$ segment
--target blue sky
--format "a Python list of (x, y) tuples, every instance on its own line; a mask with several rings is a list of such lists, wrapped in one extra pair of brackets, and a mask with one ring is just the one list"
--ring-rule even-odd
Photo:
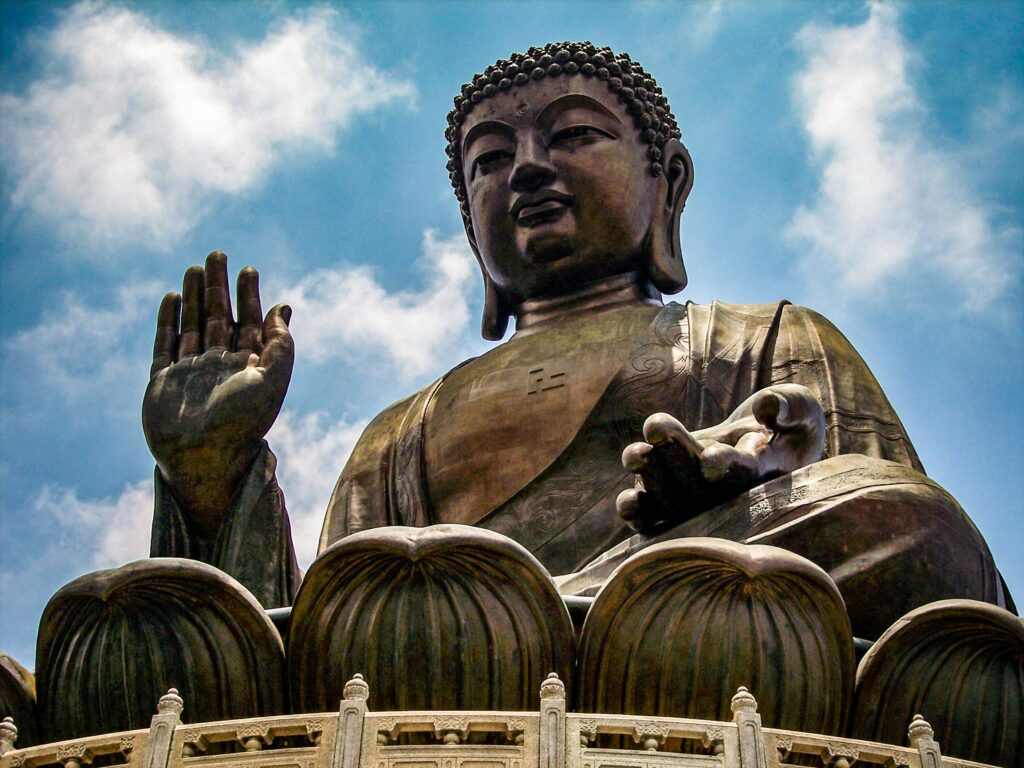
[(669, 97), (697, 170), (681, 231), (690, 284), (680, 299), (762, 302), (783, 298), (818, 309), (838, 325), (864, 356), (901, 416), (930, 475), (955, 495), (985, 535), (1018, 601), (1024, 601), (1024, 513), (1022, 252), (1024, 248), (1024, 5), (1008, 2), (904, 5), (851, 3), (348, 3), (343, 6), (276, 2), (18, 3), (0, 3), (0, 347), (0, 647), (31, 667), (37, 621), (49, 596), (72, 577), (147, 555), (153, 471), (139, 419), (158, 299), (213, 248), (228, 252), (233, 270), (251, 262), (263, 275), (264, 306), (289, 301), (299, 357), (284, 412), (271, 433), (301, 561), (309, 565), (330, 489), (364, 423), (382, 408), (487, 346), (479, 337), (480, 287), (444, 167), (443, 120), (459, 85), (499, 57), (549, 40), (586, 39), (627, 51), (653, 73)]

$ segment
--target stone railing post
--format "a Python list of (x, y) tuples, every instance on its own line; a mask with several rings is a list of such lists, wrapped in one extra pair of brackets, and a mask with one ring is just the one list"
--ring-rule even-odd
[(908, 734), (911, 747), (918, 750), (920, 757), (922, 768), (940, 768), (942, 759), (939, 744), (934, 738), (934, 730), (921, 714), (915, 714), (908, 728)]
[(757, 712), (757, 703), (755, 698), (745, 687), (740, 686), (731, 701), (731, 707), (733, 714), (733, 721), (737, 727), (737, 732), (739, 747), (740, 768), (766, 768), (767, 763), (760, 715)]
[(14, 723), (13, 718), (9, 716), (4, 718), (0, 725), (0, 758), (4, 755), (15, 748), (14, 745), (17, 739), (18, 734), (18, 730)]
[(172, 743), (175, 729), (181, 723), (180, 716), (184, 708), (183, 700), (178, 694), (177, 689), (171, 687), (166, 694), (159, 699), (157, 713), (153, 716), (147, 745), (143, 761), (143, 768), (168, 768)]
[(565, 753), (566, 725), (566, 692), (564, 684), (553, 671), (542, 684), (540, 690), (539, 746), (538, 761), (539, 768), (566, 768)]
[(361, 758), (363, 731), (369, 693), (368, 685), (358, 672), (344, 687), (337, 728), (333, 761), (333, 768), (358, 768)]

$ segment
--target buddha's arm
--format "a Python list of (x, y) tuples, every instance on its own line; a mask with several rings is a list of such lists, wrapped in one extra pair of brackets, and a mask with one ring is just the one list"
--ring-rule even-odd
[(320, 538), (319, 550), (322, 551), (336, 541), (358, 531), (384, 526), (409, 524), (399, 518), (391, 499), (392, 493), (390, 476), (392, 464), (395, 460), (395, 440), (411, 404), (417, 397), (413, 396), (402, 400), (385, 409), (367, 426), (353, 450), (337, 482), (328, 506)]
[(867, 364), (846, 337), (827, 319), (813, 310), (797, 306), (786, 306), (773, 349), (771, 383), (791, 382), (806, 385), (821, 402), (826, 422), (825, 457), (847, 454), (858, 454), (897, 462), (923, 473), (924, 469), (900, 419)]
[(287, 325), (291, 310), (280, 304), (262, 317), (256, 270), (244, 269), (238, 278), (238, 323), (232, 317), (225, 255), (216, 252), (207, 259), (206, 268), (193, 267), (186, 272), (182, 296), (172, 292), (164, 298), (159, 312), (151, 379), (143, 401), (143, 424), (147, 441), (157, 462), (156, 505), (151, 555), (193, 557), (217, 566), (246, 583), (268, 607), (290, 601), (296, 570), (287, 516), (274, 474), (276, 463), (263, 438), (278, 415), (289, 383), (295, 351)]
[(691, 432), (675, 417), (666, 413), (653, 414), (645, 422), (643, 429), (644, 440), (630, 445), (623, 452), (623, 466), (636, 475), (635, 487), (622, 492), (617, 499), (618, 514), (640, 532), (653, 532), (683, 521), (734, 497), (754, 486), (817, 461), (822, 457), (825, 433), (825, 420), (820, 402), (811, 390), (795, 383), (766, 386), (748, 398), (722, 423), (709, 428)]
[[(691, 322), (694, 338), (707, 340), (706, 358), (714, 360), (715, 373), (699, 383), (708, 400), (722, 404), (733, 403), (734, 412), (720, 423), (691, 433), (673, 414), (653, 414), (645, 427), (645, 441), (628, 446), (623, 455), (624, 466), (638, 475), (636, 487), (623, 493), (618, 500), (619, 513), (638, 530), (649, 531), (680, 522), (767, 480), (830, 456), (852, 453), (891, 460), (924, 472), (906, 432), (870, 370), (848, 340), (825, 318), (807, 309), (786, 305), (749, 308), (723, 305), (731, 325)], [(721, 367), (731, 359), (757, 373), (756, 377), (734, 376)], [(755, 390), (723, 389), (723, 382), (739, 387), (748, 379)], [(735, 355), (735, 349), (759, 349), (756, 357)], [(782, 421), (774, 406), (785, 402)], [(756, 339), (771, 340), (757, 345)]]

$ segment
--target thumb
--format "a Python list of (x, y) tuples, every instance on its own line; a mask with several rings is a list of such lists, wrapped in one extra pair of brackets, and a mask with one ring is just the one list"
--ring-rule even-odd
[(263, 334), (264, 346), (259, 361), (261, 366), (271, 375), (284, 378), (285, 382), (289, 380), (294, 360), (294, 342), (288, 326), (292, 312), (291, 307), (286, 304), (278, 304), (270, 309), (263, 324)]

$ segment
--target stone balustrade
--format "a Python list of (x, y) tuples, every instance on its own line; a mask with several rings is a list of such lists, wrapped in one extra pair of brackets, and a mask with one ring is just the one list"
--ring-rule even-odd
[(172, 688), (160, 701), (150, 729), (102, 735), (16, 750), (16, 725), (9, 718), (0, 725), (0, 768), (323, 768), (785, 768), (791, 765), (837, 768), (981, 768), (983, 764), (943, 756), (929, 724), (919, 714), (908, 726), (909, 747), (762, 727), (755, 697), (741, 687), (732, 700), (732, 722), (566, 712), (565, 688), (554, 673), (542, 685), (539, 711), (528, 712), (474, 711), (367, 712), (369, 686), (358, 675), (347, 684), (339, 711), (192, 724), (180, 721), (185, 704)]

